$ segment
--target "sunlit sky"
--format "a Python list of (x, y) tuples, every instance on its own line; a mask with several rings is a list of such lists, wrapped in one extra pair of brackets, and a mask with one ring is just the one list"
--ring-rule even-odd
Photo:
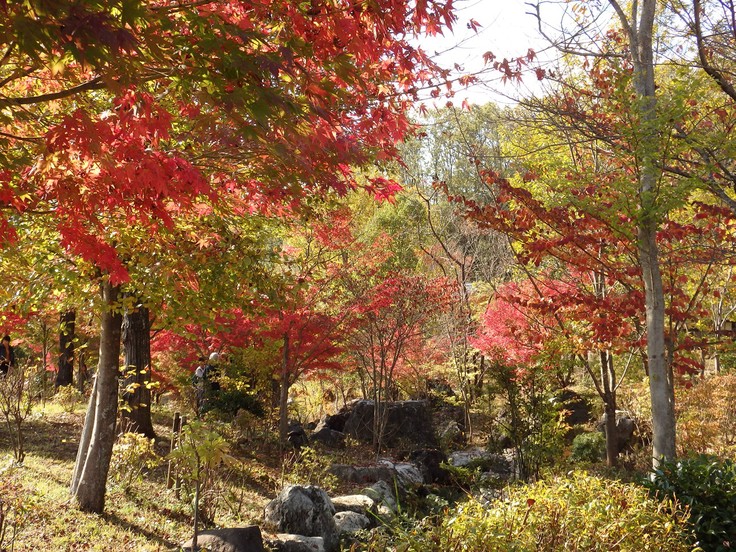
[[(420, 43), (423, 49), (430, 55), (437, 53), (436, 59), (442, 66), (451, 67), (457, 63), (470, 73), (484, 68), (483, 53), (490, 51), (499, 59), (524, 56), (531, 47), (542, 59), (549, 59), (552, 55), (548, 42), (539, 34), (536, 18), (528, 13), (533, 9), (522, 0), (455, 0), (455, 4), (458, 20), (451, 32), (446, 30), (443, 37), (423, 38)], [(514, 97), (538, 90), (534, 77), (530, 75), (521, 85), (505, 84), (500, 82), (500, 75), (487, 75), (488, 84), (473, 87), (469, 90), (457, 90), (453, 101), (458, 102), (467, 99), (472, 103), (484, 103), (490, 100), (500, 103), (511, 102), (506, 96)], [(471, 19), (477, 21), (481, 26), (477, 33), (467, 27)], [(554, 10), (550, 9), (542, 15), (554, 14)]]

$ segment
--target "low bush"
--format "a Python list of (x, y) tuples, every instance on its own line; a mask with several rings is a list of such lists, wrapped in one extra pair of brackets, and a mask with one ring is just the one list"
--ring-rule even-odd
[(0, 469), (0, 551), (14, 551), (16, 542), (21, 532), (29, 526), (42, 513), (36, 494), (22, 487), (13, 465)]
[(572, 443), (570, 460), (574, 462), (587, 462), (592, 463), (600, 461), (605, 458), (606, 450), (606, 446), (605, 435), (599, 431), (594, 432), (582, 433), (574, 438)]
[(0, 378), (0, 412), (4, 420), (9, 433), (15, 462), (19, 464), (23, 463), (25, 456), (25, 431), (24, 426), (26, 419), (31, 415), (33, 404), (33, 397), (30, 387), (30, 379), (26, 377), (29, 370), (27, 365), (18, 365), (12, 367), (5, 375)]
[(665, 550), (672, 552), (691, 550), (690, 540), (692, 536), (686, 524), (687, 514), (678, 509), (669, 498), (661, 501), (652, 497), (640, 486), (592, 476), (582, 472), (573, 472), (567, 476), (511, 488), (505, 498), (489, 505), (473, 499), (458, 507), (448, 515), (439, 527), (412, 546), (410, 550), (462, 550), (467, 552), (520, 551), (626, 551)]
[(339, 482), (338, 478), (329, 471), (333, 463), (330, 457), (310, 447), (302, 447), (291, 459), (286, 461), (282, 466), (282, 488), (285, 484), (304, 485), (316, 485), (328, 491), (331, 491), (338, 488)]
[(133, 484), (141, 480), (145, 470), (155, 468), (163, 461), (156, 453), (154, 447), (154, 440), (137, 433), (125, 433), (119, 437), (114, 446), (110, 466), (110, 481), (125, 491), (129, 491)]
[(681, 460), (662, 463), (651, 475), (645, 483), (654, 496), (673, 498), (690, 508), (689, 522), (694, 530), (699, 546), (710, 552), (719, 552), (733, 549), (736, 545), (736, 464), (731, 460), (723, 460), (710, 456), (702, 455)]
[(59, 405), (65, 413), (72, 413), (84, 400), (84, 396), (72, 385), (67, 385), (58, 387), (52, 401)]
[(677, 435), (678, 455), (710, 454), (722, 457), (736, 457), (736, 374), (719, 374), (703, 379), (694, 380), (691, 387), (679, 386), (677, 390)]
[(207, 398), (201, 410), (201, 413), (212, 412), (220, 415), (215, 417), (231, 420), (234, 419), (239, 411), (243, 410), (251, 413), (259, 417), (264, 415), (263, 406), (252, 392), (236, 389), (231, 390), (225, 390), (213, 393)]

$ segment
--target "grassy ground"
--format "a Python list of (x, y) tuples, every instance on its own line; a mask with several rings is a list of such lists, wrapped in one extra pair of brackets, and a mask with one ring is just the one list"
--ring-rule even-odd
[[(192, 509), (183, 492), (178, 499), (174, 491), (166, 488), (166, 463), (156, 468), (124, 490), (119, 486), (111, 485), (108, 489), (104, 515), (93, 515), (80, 512), (70, 498), (68, 490), (84, 416), (83, 406), (79, 405), (73, 412), (67, 413), (50, 403), (44, 408), (38, 408), (24, 424), (27, 454), (23, 466), (11, 467), (12, 450), (7, 428), (0, 425), (0, 516), (6, 514), (5, 533), (0, 540), (0, 551), (105, 551), (114, 550), (159, 551), (176, 550), (179, 543), (191, 537)], [(259, 522), (266, 502), (274, 496), (279, 477), (279, 471), (268, 447), (252, 447), (240, 474), (221, 487), (216, 520), (219, 525), (236, 526)], [(156, 450), (161, 455), (167, 454), (170, 437), (171, 412), (159, 409), (154, 416), (157, 435)]]

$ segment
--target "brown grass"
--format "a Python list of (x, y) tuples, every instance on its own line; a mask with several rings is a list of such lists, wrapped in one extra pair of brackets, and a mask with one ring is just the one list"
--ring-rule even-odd
[[(165, 488), (166, 463), (148, 473), (126, 492), (112, 487), (107, 491), (105, 514), (99, 516), (80, 512), (70, 498), (68, 490), (84, 416), (81, 404), (73, 413), (66, 413), (50, 408), (38, 411), (23, 425), (27, 441), (27, 455), (23, 466), (11, 467), (12, 452), (7, 427), (0, 426), (0, 497), (8, 513), (8, 527), (0, 550), (31, 551), (98, 551), (121, 550), (150, 551), (176, 550), (179, 543), (191, 537), (192, 510), (183, 493), (178, 500), (174, 491)], [(218, 507), (217, 525), (236, 526), (259, 522), (265, 503), (272, 497), (279, 473), (273, 461), (253, 455), (239, 479), (230, 479), (227, 489), (235, 498), (228, 507)], [(171, 413), (159, 410), (154, 419), (158, 437), (155, 448), (163, 456), (169, 451)], [(257, 452), (259, 447), (250, 447), (251, 452)]]

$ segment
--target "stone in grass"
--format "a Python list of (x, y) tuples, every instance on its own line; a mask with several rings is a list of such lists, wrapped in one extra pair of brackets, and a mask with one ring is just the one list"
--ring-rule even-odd
[(272, 552), (325, 552), (324, 542), (321, 537), (309, 537), (301, 535), (285, 534), (278, 534), (265, 539), (267, 545)]
[(378, 481), (370, 487), (363, 490), (362, 493), (372, 499), (377, 503), (386, 507), (394, 513), (398, 511), (396, 488), (386, 481)]
[(337, 512), (334, 517), (337, 529), (339, 535), (351, 535), (361, 530), (366, 529), (371, 525), (371, 520), (365, 515), (350, 511)]
[[(210, 552), (264, 552), (262, 535), (258, 526), (247, 526), (249, 527), (206, 530), (198, 534), (197, 545), (197, 549), (205, 548)], [(180, 545), (185, 552), (192, 552), (193, 543), (192, 539)]]
[(335, 509), (329, 497), (325, 491), (315, 486), (305, 486), (291, 485), (284, 488), (279, 495), (266, 506), (265, 513), (265, 523), (268, 528), (280, 533), (303, 535), (309, 537), (322, 537), (324, 541), (324, 547), (327, 552), (332, 552), (337, 550), (339, 546), (339, 540), (334, 520)]
[(336, 512), (350, 511), (369, 516), (373, 515), (377, 512), (376, 503), (372, 498), (363, 494), (357, 494), (355, 495), (346, 495), (332, 498), (332, 501), (335, 508)]

